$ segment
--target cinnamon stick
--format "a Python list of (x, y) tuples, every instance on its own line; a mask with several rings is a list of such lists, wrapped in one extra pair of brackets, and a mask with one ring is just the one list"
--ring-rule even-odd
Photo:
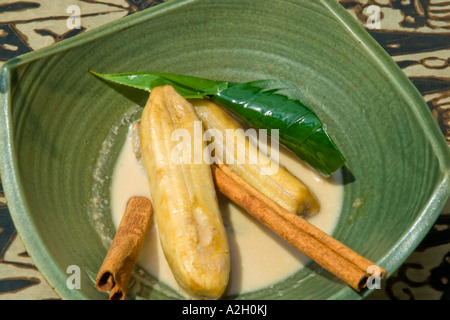
[[(289, 212), (268, 198), (252, 187), (225, 165), (219, 163), (218, 167), (212, 166), (214, 178), (219, 191), (275, 232), (292, 245), (324, 268), (338, 277), (358, 292), (365, 287), (369, 276), (367, 267), (376, 265), (363, 257), (302, 218)], [(380, 277), (385, 277), (388, 273), (380, 267)]]
[(104, 292), (110, 291), (109, 300), (123, 300), (125, 299), (131, 274), (135, 266), (148, 229), (150, 225), (151, 219), (153, 212), (153, 208), (150, 200), (144, 197), (132, 197), (129, 200), (111, 245), (99, 271), (95, 283), (98, 290)]

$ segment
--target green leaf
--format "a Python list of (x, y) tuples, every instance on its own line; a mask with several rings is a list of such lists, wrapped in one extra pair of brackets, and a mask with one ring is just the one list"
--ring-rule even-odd
[(278, 129), (280, 143), (282, 144), (324, 176), (329, 176), (345, 164), (344, 158), (324, 128), (322, 123), (310, 107), (300, 100), (302, 98), (297, 88), (288, 82), (279, 80), (260, 80), (239, 84), (235, 84), (215, 95), (212, 99), (239, 117), (253, 127), (259, 129)]
[(186, 98), (201, 98), (207, 95), (214, 95), (228, 87), (228, 82), (220, 81), (215, 81), (197, 77), (165, 73), (149, 72), (122, 73), (112, 74), (102, 74), (89, 70), (89, 72), (103, 79), (120, 84), (125, 85), (150, 92), (152, 88), (164, 85), (170, 85), (181, 95)]
[(323, 176), (328, 177), (339, 169), (345, 164), (345, 160), (341, 153), (327, 133), (321, 121), (307, 104), (295, 86), (286, 81), (268, 79), (242, 83), (237, 83), (222, 81), (218, 81), (183, 75), (147, 72), (108, 74), (101, 74), (91, 71), (94, 75), (106, 80), (144, 90), (150, 92), (152, 88), (163, 85), (172, 85), (180, 95), (186, 98), (210, 98), (243, 120), (256, 129), (279, 130), (279, 139), (281, 143)]

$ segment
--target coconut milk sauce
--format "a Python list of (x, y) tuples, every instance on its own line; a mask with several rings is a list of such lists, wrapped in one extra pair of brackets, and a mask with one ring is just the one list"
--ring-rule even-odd
[[(310, 260), (277, 235), (218, 193), (218, 198), (228, 236), (231, 258), (231, 273), (227, 294), (235, 294), (248, 292), (272, 285), (288, 277), (303, 267)], [(340, 171), (329, 179), (324, 179), (285, 150), (280, 147), (279, 160), (282, 165), (299, 178), (314, 192), (320, 202), (321, 208), (320, 212), (312, 217), (307, 220), (327, 233), (331, 233), (336, 225), (341, 208), (343, 196), (343, 190)], [(115, 167), (111, 189), (111, 203), (113, 224), (117, 228), (126, 206), (128, 199), (133, 196), (145, 196), (151, 199), (150, 192), (144, 168), (136, 158), (133, 149), (131, 126), (128, 135)], [(181, 293), (177, 284), (165, 259), (159, 240), (156, 218), (153, 223), (146, 237), (138, 262), (139, 266), (153, 276)]]

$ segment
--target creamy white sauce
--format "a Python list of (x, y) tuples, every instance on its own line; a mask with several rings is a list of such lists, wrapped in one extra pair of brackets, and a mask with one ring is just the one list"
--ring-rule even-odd
[[(277, 235), (219, 194), (219, 201), (228, 236), (231, 256), (231, 272), (230, 281), (226, 294), (235, 294), (249, 292), (269, 286), (290, 276), (305, 266), (309, 259), (288, 244)], [(299, 161), (288, 152), (280, 147), (279, 162), (299, 178), (314, 192), (320, 202), (321, 208), (320, 212), (307, 220), (330, 235), (335, 227), (340, 213), (343, 196), (343, 190), (340, 171), (329, 179), (325, 179)], [(131, 129), (115, 166), (111, 188), (111, 203), (113, 223), (117, 229), (128, 199), (133, 196), (145, 196), (151, 199), (147, 178), (144, 169), (133, 153)], [(164, 257), (159, 240), (156, 218), (146, 237), (138, 262), (139, 266), (156, 278), (181, 293), (179, 288)]]

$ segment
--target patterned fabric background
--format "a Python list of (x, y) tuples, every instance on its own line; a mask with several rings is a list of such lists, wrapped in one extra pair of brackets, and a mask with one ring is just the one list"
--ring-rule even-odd
[[(357, 19), (394, 59), (421, 92), (448, 142), (450, 143), (450, 3), (446, 0), (339, 0), (341, 4)], [(26, 1), (0, 0), (0, 64), (18, 55), (44, 47), (109, 22), (161, 3), (163, 0), (32, 0)], [(384, 283), (382, 289), (374, 292), (368, 299), (450, 299), (450, 207), (448, 203), (432, 230), (403, 266)], [(26, 252), (11, 220), (0, 183), (0, 299), (59, 299), (45, 281)]]

